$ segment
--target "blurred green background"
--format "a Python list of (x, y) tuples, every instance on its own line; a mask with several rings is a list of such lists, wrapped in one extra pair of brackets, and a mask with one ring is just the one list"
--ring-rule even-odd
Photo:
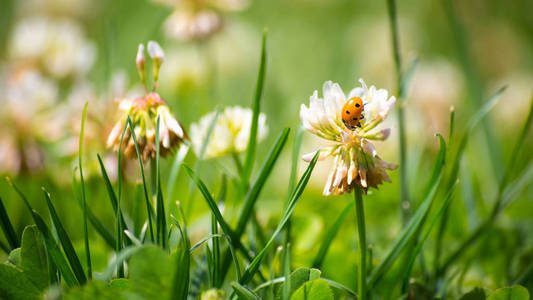
[[(112, 152), (104, 147), (106, 136), (115, 121), (113, 80), (120, 77), (127, 92), (135, 88), (139, 83), (134, 61), (138, 44), (153, 40), (161, 44), (166, 54), (159, 91), (186, 130), (203, 115), (219, 107), (234, 105), (250, 107), (256, 82), (262, 31), (268, 29), (266, 81), (261, 109), (267, 116), (269, 136), (260, 144), (256, 166), (260, 165), (274, 140), (284, 127), (291, 127), (293, 136), (300, 123), (299, 114), (300, 104), (308, 104), (309, 96), (327, 80), (338, 82), (347, 94), (361, 77), (368, 83), (395, 93), (396, 85), (386, 1), (304, 0), (253, 1), (238, 11), (217, 10), (223, 24), (219, 31), (201, 40), (179, 41), (164, 33), (165, 20), (173, 10), (172, 5), (135, 0), (96, 1), (80, 0), (66, 1), (2, 0), (0, 14), (0, 62), (3, 82), (0, 97), (0, 144), (15, 144), (14, 149), (24, 148), (29, 140), (39, 149), (42, 166), (34, 170), (27, 168), (8, 168), (13, 152), (0, 147), (0, 174), (12, 176), (30, 197), (30, 201), (38, 211), (46, 211), (40, 187), (45, 186), (50, 192), (69, 232), (83, 252), (81, 214), (70, 184), (77, 157), (77, 145), (71, 152), (64, 150), (76, 140), (83, 102), (89, 101), (89, 118), (94, 115), (95, 127), (86, 143), (85, 163), (88, 180), (88, 204), (109, 228), (113, 228), (113, 218), (102, 179), (98, 175), (96, 152), (107, 155), (112, 163)], [(460, 185), (451, 206), (449, 222), (442, 253), (452, 250), (488, 214), (512, 146), (526, 117), (533, 90), (533, 2), (528, 0), (504, 1), (403, 0), (398, 2), (400, 45), (404, 68), (417, 58), (418, 63), (409, 83), (406, 101), (409, 192), (415, 206), (420, 202), (438, 149), (437, 132), (448, 135), (450, 106), (456, 111), (456, 133), (461, 134), (471, 116), (499, 87), (508, 85), (501, 100), (469, 142), (460, 170)], [(18, 24), (37, 15), (53, 20), (68, 20), (78, 26), (84, 39), (93, 44), (93, 59), (86, 71), (55, 76), (40, 63), (31, 65), (59, 88), (53, 104), (47, 104), (20, 125), (9, 98), (7, 81), (17, 75), (12, 66), (26, 64), (13, 45)], [(458, 264), (459, 269), (467, 268), (458, 287), (464, 291), (480, 284), (492, 289), (507, 284), (515, 274), (533, 261), (533, 187), (529, 184), (499, 219), (496, 226)], [(347, 196), (323, 197), (321, 193), (331, 165), (323, 161), (317, 165), (309, 185), (296, 209), (293, 222), (294, 266), (310, 266), (324, 233), (351, 198)], [(368, 236), (378, 260), (401, 230), (398, 171), (392, 171), (392, 181), (373, 191), (365, 198)], [(355, 285), (356, 244), (355, 215), (352, 211), (341, 228), (323, 267), (324, 275), (351, 287)], [(286, 196), (286, 183), (289, 178), (291, 150), (287, 146), (257, 205), (260, 222), (271, 230), (277, 225)], [(198, 193), (189, 198), (190, 179), (182, 172), (178, 178), (173, 199), (193, 206), (189, 217), (193, 240), (198, 240), (208, 233), (209, 210)], [(0, 194), (19, 234), (30, 221), (30, 216), (7, 183), (1, 180)], [(200, 175), (214, 191), (218, 189), (220, 173), (233, 169), (231, 158), (220, 158), (201, 163)], [(396, 118), (394, 114), (389, 122), (393, 129), (390, 139), (377, 145), (381, 158), (395, 163), (399, 162)], [(124, 202), (125, 210), (132, 216), (140, 203), (135, 198), (139, 171), (133, 166), (127, 175), (130, 181)], [(110, 250), (92, 229), (95, 269), (100, 272), (108, 261)], [(533, 144), (530, 133), (519, 157), (517, 175), (531, 163)], [(323, 143), (305, 132), (303, 154), (314, 150)], [(35, 47), (35, 36), (27, 33), (25, 48)], [(31, 99), (17, 103), (27, 110), (38, 104)], [(167, 178), (172, 159), (163, 162), (163, 178)], [(533, 278), (531, 274), (524, 284), (532, 291)], [(192, 166), (196, 161), (191, 153), (185, 162)], [(44, 125), (65, 118), (51, 129)], [(75, 93), (80, 85), (87, 86), (88, 91)], [(61, 111), (61, 117), (55, 117), (54, 111)], [(302, 160), (300, 170), (307, 166)]]

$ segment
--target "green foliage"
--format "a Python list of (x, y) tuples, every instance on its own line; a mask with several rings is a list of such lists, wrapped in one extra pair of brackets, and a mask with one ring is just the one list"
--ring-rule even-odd
[(488, 297), (487, 300), (528, 300), (531, 298), (527, 289), (521, 286), (513, 286), (511, 287), (505, 287), (497, 290)]
[(39, 231), (35, 225), (26, 227), (23, 233), (21, 247), (20, 249), (13, 250), (8, 263), (0, 264), (0, 298), (5, 299), (21, 300), (28, 299), (40, 299), (46, 290), (50, 283), (46, 251), (42, 242)]
[(309, 280), (294, 292), (290, 299), (293, 300), (306, 300), (310, 299), (317, 300), (334, 300), (333, 294), (327, 282), (321, 279)]

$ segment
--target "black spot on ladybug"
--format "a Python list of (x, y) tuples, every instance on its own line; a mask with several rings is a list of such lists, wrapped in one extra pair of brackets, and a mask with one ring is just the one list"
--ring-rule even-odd
[(354, 121), (357, 121), (359, 119), (357, 118), (353, 118)]
[(360, 107), (360, 104), (358, 103), (355, 104), (356, 107)]
[(346, 109), (346, 114), (350, 114), (351, 113), (347, 110)]

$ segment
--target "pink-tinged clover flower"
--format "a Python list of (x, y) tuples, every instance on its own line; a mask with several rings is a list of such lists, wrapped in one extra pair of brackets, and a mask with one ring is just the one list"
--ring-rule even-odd
[[(132, 99), (125, 98), (120, 102), (119, 107), (123, 112), (121, 119), (116, 123), (108, 137), (107, 146), (112, 147), (114, 151), (119, 151), (120, 145), (121, 133), (129, 115), (137, 141), (142, 159), (145, 161), (149, 158), (155, 158), (156, 152), (156, 138), (157, 120), (159, 117), (159, 134), (160, 154), (163, 157), (172, 152), (188, 137), (183, 127), (173, 116), (168, 105), (156, 91), (158, 82), (159, 70), (164, 59), (164, 54), (162, 49), (156, 42), (150, 41), (148, 45), (148, 52), (150, 56), (154, 61), (154, 84), (152, 92), (147, 92), (145, 77), (145, 68), (144, 46), (139, 46), (136, 61), (141, 80), (145, 86), (146, 95)], [(136, 154), (135, 144), (129, 126), (123, 137), (122, 148), (126, 157), (134, 158)]]
[[(377, 89), (373, 86), (367, 87), (364, 81), (360, 79), (361, 87), (355, 88), (346, 96), (339, 85), (330, 81), (325, 82), (323, 86), (323, 98), (319, 98), (316, 89), (310, 99), (309, 108), (302, 103), (300, 111), (300, 117), (304, 128), (315, 135), (332, 142), (331, 146), (320, 150), (320, 160), (330, 156), (334, 157), (334, 166), (327, 180), (323, 194), (325, 195), (349, 193), (355, 185), (359, 185), (365, 192), (371, 187), (377, 188), (383, 181), (391, 182), (386, 170), (395, 170), (398, 166), (380, 159), (371, 141), (384, 141), (390, 134), (390, 128), (378, 130), (375, 128), (386, 119), (396, 100), (393, 96), (389, 97), (388, 91), (381, 89)], [(344, 105), (350, 98), (358, 97), (362, 99), (364, 108), (361, 120), (361, 126), (351, 130), (344, 125), (341, 114)], [(303, 156), (303, 160), (310, 161), (315, 152)]]

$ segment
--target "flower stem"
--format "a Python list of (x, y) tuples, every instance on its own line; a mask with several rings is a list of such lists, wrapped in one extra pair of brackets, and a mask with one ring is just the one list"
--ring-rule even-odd
[(404, 103), (405, 90), (403, 82), (401, 58), (400, 52), (398, 28), (396, 0), (387, 0), (388, 10), (393, 48), (393, 55), (395, 63), (396, 76), (397, 80), (397, 91), (398, 103), (397, 108), (398, 116), (400, 163), (399, 173), (400, 171), (400, 205), (402, 213), (402, 219), (404, 224), (406, 224), (409, 218), (410, 210), (410, 204), (408, 188), (407, 169), (406, 143), (405, 132)]
[(359, 294), (359, 300), (366, 300), (366, 253), (367, 249), (366, 240), (366, 231), (363, 202), (362, 191), (361, 187), (356, 184), (354, 191), (354, 197), (357, 220), (357, 227), (359, 239), (359, 249), (360, 253), (358, 282)]

